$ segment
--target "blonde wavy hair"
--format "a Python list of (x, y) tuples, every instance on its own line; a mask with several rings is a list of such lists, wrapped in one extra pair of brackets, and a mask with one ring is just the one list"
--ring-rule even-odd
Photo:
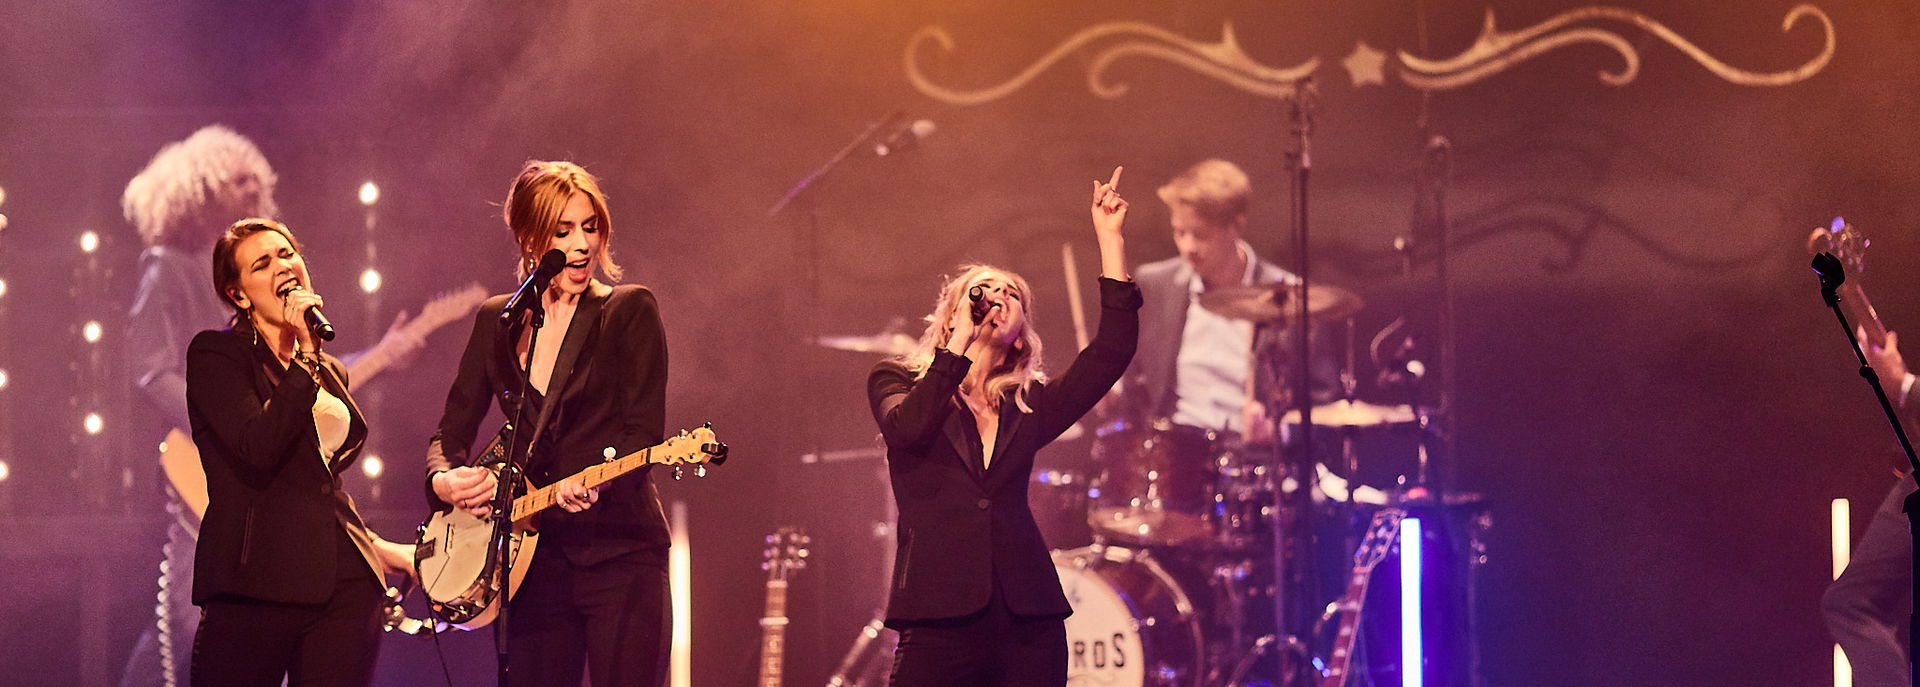
[[(201, 128), (186, 139), (165, 145), (128, 184), (122, 196), (123, 215), (136, 229), (146, 246), (172, 244), (199, 250), (214, 231), (244, 217), (270, 217), (279, 213), (272, 194), (278, 179), (266, 159), (253, 142), (229, 128), (217, 124)], [(250, 207), (240, 207), (240, 181), (250, 176), (259, 182), (259, 195)], [(233, 209), (233, 217), (208, 216), (211, 211)]]
[[(1033, 412), (1026, 400), (1033, 384), (1046, 382), (1043, 345), (1034, 328), (1032, 291), (1023, 277), (1010, 271), (984, 264), (961, 265), (959, 275), (948, 280), (940, 291), (933, 312), (926, 317), (927, 327), (920, 337), (913, 353), (902, 358), (917, 380), (925, 376), (936, 350), (946, 347), (951, 335), (946, 326), (955, 313), (970, 306), (967, 295), (968, 286), (985, 275), (999, 275), (1019, 290), (1024, 312), (1021, 331), (1000, 365), (991, 372), (985, 383), (988, 398), (1011, 397), (1022, 412)], [(963, 379), (961, 387), (962, 393), (971, 391)]]

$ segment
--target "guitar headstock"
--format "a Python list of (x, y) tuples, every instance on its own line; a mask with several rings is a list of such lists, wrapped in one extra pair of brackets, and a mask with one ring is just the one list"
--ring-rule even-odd
[(1376, 513), (1373, 517), (1366, 534), (1355, 553), (1355, 571), (1370, 571), (1384, 559), (1394, 546), (1398, 535), (1400, 522), (1405, 516), (1404, 511), (1394, 508), (1387, 508)]
[(1831, 253), (1842, 263), (1848, 272), (1857, 275), (1864, 272), (1864, 258), (1870, 242), (1861, 231), (1849, 223), (1842, 217), (1835, 217), (1828, 227), (1815, 228), (1808, 240), (1808, 254)]
[(683, 430), (657, 447), (649, 462), (674, 466), (673, 479), (682, 479), (684, 465), (693, 465), (696, 477), (705, 477), (706, 464), (720, 465), (725, 462), (729, 450), (726, 444), (718, 440), (709, 422), (691, 431)]
[(769, 572), (769, 581), (785, 581), (791, 571), (805, 569), (809, 553), (810, 537), (801, 529), (789, 526), (780, 528), (774, 533), (766, 536), (767, 547), (763, 550), (764, 560), (761, 568)]

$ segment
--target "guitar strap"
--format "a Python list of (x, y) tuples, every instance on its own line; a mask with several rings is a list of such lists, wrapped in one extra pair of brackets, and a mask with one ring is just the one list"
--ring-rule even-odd
[(554, 421), (553, 412), (560, 405), (558, 399), (563, 398), (573, 377), (573, 372), (582, 355), (592, 351), (603, 322), (604, 304), (610, 295), (611, 288), (595, 282), (594, 287), (584, 294), (575, 315), (575, 322), (585, 321), (588, 326), (584, 331), (576, 331), (570, 324), (568, 335), (556, 357), (554, 370), (547, 393), (543, 395), (538, 415), (532, 426), (535, 430), (526, 453), (529, 465), (550, 423)]

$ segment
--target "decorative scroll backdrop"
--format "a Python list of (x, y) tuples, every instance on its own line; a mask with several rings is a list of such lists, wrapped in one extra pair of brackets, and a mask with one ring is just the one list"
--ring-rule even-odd
[[(1632, 42), (1606, 23), (1630, 24), (1666, 42), (1725, 81), (1743, 86), (1780, 87), (1803, 81), (1825, 69), (1834, 52), (1836, 31), (1830, 16), (1811, 3), (1794, 6), (1782, 20), (1782, 33), (1790, 32), (1805, 18), (1817, 21), (1824, 39), (1821, 51), (1797, 67), (1776, 73), (1742, 70), (1721, 61), (1665, 25), (1640, 12), (1616, 7), (1595, 6), (1569, 10), (1521, 31), (1499, 32), (1490, 7), (1477, 40), (1459, 55), (1431, 61), (1399, 49), (1393, 71), (1404, 84), (1425, 91), (1451, 90), (1482, 81), (1514, 66), (1560, 48), (1583, 43), (1597, 44), (1613, 50), (1625, 62), (1617, 72), (1599, 71), (1598, 79), (1609, 86), (1630, 84), (1639, 74), (1640, 56)], [(950, 104), (975, 105), (998, 100), (1020, 90), (1057, 62), (1077, 51), (1111, 41), (1092, 54), (1087, 65), (1087, 87), (1093, 95), (1112, 100), (1128, 93), (1127, 84), (1106, 81), (1107, 70), (1120, 58), (1138, 56), (1155, 58), (1187, 68), (1250, 94), (1281, 99), (1292, 94), (1295, 82), (1317, 71), (1322, 60), (1316, 55), (1290, 67), (1271, 67), (1254, 60), (1241, 49), (1230, 22), (1223, 24), (1221, 40), (1209, 43), (1187, 38), (1148, 23), (1127, 21), (1098, 23), (1075, 33), (1007, 81), (980, 90), (960, 90), (937, 84), (925, 74), (918, 60), (930, 42), (946, 53), (955, 52), (955, 41), (943, 27), (924, 26), (907, 40), (903, 63), (909, 81), (923, 94)], [(1353, 86), (1386, 85), (1388, 54), (1359, 41), (1341, 62)]]

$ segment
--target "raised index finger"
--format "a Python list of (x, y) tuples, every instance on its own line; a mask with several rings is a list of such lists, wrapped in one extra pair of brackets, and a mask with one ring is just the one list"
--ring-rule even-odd
[(1124, 168), (1123, 166), (1116, 166), (1108, 185), (1113, 188), (1117, 188), (1119, 182)]

